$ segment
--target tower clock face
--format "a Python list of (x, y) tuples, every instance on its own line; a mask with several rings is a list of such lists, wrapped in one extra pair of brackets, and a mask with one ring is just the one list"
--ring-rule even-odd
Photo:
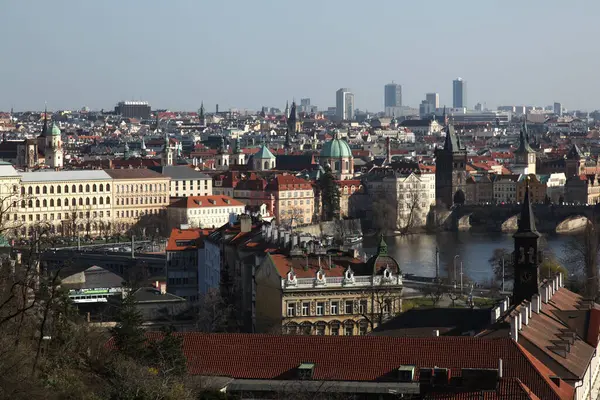
[(533, 275), (531, 271), (523, 271), (520, 276), (522, 281), (524, 282), (528, 282), (532, 280)]

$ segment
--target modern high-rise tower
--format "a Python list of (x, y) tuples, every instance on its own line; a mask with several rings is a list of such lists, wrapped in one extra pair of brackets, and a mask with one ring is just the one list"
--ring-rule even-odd
[(465, 81), (460, 77), (453, 81), (453, 108), (460, 108), (467, 107), (466, 81)]
[(393, 82), (392, 83), (386, 84), (384, 88), (384, 108), (391, 107), (402, 107), (402, 86)]
[(434, 110), (438, 108), (439, 108), (439, 94), (437, 93), (427, 93), (426, 96), (426, 102), (431, 104), (434, 109)]
[(336, 93), (336, 115), (338, 119), (345, 120), (354, 120), (354, 94), (347, 88), (340, 88)]

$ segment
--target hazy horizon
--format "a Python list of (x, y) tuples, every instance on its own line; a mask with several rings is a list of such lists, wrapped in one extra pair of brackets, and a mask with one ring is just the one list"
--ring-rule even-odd
[(0, 17), (0, 33), (5, 40), (0, 68), (0, 110), (42, 110), (46, 101), (50, 110), (88, 108), (111, 110), (121, 100), (147, 100), (153, 108), (195, 111), (203, 100), (206, 110), (235, 108), (257, 110), (262, 106), (284, 108), (287, 100), (309, 97), (321, 110), (335, 105), (335, 90), (346, 86), (354, 92), (356, 108), (372, 111), (382, 111), (384, 85), (393, 81), (402, 85), (403, 105), (418, 107), (427, 92), (439, 92), (441, 105), (452, 106), (452, 81), (460, 76), (466, 81), (469, 108), (479, 102), (494, 110), (499, 105), (549, 105), (556, 101), (568, 109), (598, 110), (600, 104), (594, 98), (600, 87), (594, 73), (600, 68), (600, 56), (593, 54), (593, 40), (600, 32), (594, 17), (600, 13), (600, 2), (582, 1), (575, 8), (557, 0), (486, 2), (466, 0), (459, 2), (414, 2), (341, 0), (292, 2), (267, 0), (216, 2), (139, 0), (92, 2), (58, 0), (53, 2), (5, 0)]

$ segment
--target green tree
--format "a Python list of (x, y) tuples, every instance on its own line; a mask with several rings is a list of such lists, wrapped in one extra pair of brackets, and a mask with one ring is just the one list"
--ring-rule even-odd
[(137, 360), (143, 359), (147, 351), (145, 334), (142, 326), (143, 320), (141, 313), (137, 308), (135, 299), (133, 294), (129, 294), (123, 300), (117, 316), (117, 325), (111, 330), (117, 349), (123, 354)]
[(503, 265), (504, 263), (504, 279), (514, 279), (514, 271), (512, 259), (512, 254), (510, 250), (503, 248), (498, 248), (493, 251), (492, 256), (488, 260), (493, 271), (495, 277), (497, 281), (502, 281)]
[(325, 174), (322, 175), (318, 182), (318, 187), (321, 193), (322, 213), (322, 218), (324, 221), (328, 221), (339, 218), (340, 212), (340, 194), (336, 179), (329, 167), (326, 167)]

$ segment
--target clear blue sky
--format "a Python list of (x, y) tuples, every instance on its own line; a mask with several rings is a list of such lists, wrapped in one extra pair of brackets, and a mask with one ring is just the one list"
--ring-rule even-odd
[(403, 86), (404, 104), (417, 106), (428, 91), (439, 91), (442, 104), (451, 105), (452, 80), (460, 76), (468, 82), (468, 103), (486, 102), (489, 107), (505, 104), (547, 105), (559, 100), (567, 109), (600, 109), (599, 53), (597, 45), (600, 34), (600, 0), (563, 1), (559, 0), (496, 1), (394, 0), (103, 0), (0, 0), (0, 36), (2, 40), (0, 63), (0, 110), (42, 109), (45, 100), (51, 109), (77, 108), (110, 109), (120, 100), (141, 99), (149, 101), (153, 107), (196, 111), (202, 99), (210, 112), (218, 102), (222, 110), (232, 107), (257, 109), (262, 105), (284, 107), (286, 99), (308, 97), (321, 108), (335, 105), (335, 90), (349, 86), (356, 95), (356, 107), (375, 111), (383, 109), (383, 85), (393, 80)]

